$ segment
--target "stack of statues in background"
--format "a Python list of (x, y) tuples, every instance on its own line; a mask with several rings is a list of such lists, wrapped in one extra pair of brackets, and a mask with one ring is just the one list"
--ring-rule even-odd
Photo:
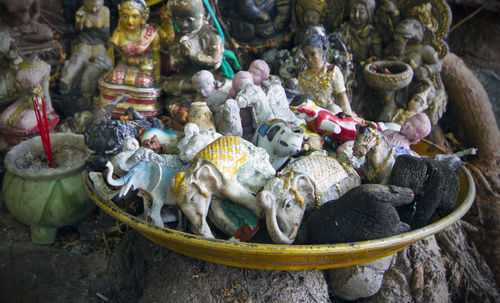
[[(95, 108), (92, 113), (78, 113), (79, 127), (93, 156), (89, 166), (91, 178), (106, 195), (125, 197), (132, 186), (143, 199), (144, 217), (158, 225), (181, 220), (174, 207), (189, 219), (189, 230), (207, 237), (219, 236), (247, 240), (258, 232), (259, 219), (263, 218), (272, 241), (276, 243), (328, 243), (380, 238), (425, 225), (435, 213), (446, 216), (454, 207), (443, 202), (454, 202), (458, 191), (458, 180), (449, 165), (430, 159), (421, 159), (408, 149), (429, 133), (446, 108), (446, 95), (439, 76), (440, 60), (448, 51), (443, 39), (449, 26), (450, 12), (444, 1), (381, 1), (377, 6), (374, 0), (337, 1), (297, 1), (294, 8), (291, 1), (221, 1), (213, 9), (203, 0), (170, 0), (161, 10), (161, 18), (157, 24), (147, 24), (152, 8), (143, 0), (126, 0), (118, 6), (119, 19), (116, 29), (110, 29), (110, 12), (102, 0), (85, 0), (75, 16), (75, 29), (78, 34), (72, 44), (71, 57), (62, 65), (58, 88), (64, 96), (79, 90), (81, 110)], [(17, 32), (44, 31), (25, 11), (18, 23), (9, 20), (8, 32), (0, 33), (15, 42), (2, 44), (0, 55), (9, 59), (10, 65), (2, 66), (10, 74), (1, 83), (18, 83), (20, 97), (3, 112), (0, 118), (2, 134), (19, 129), (30, 135), (36, 134), (35, 116), (28, 100), (37, 95), (46, 101), (49, 121), (55, 126), (59, 118), (52, 109), (49, 88), (50, 65), (34, 57), (19, 59), (14, 53), (19, 44)], [(359, 209), (368, 207), (385, 214), (375, 218), (371, 229), (362, 231), (350, 238), (356, 224), (333, 224), (332, 213), (347, 218), (359, 218)], [(231, 59), (227, 46), (234, 47), (247, 70), (231, 74), (227, 60)], [(414, 168), (421, 172), (418, 177), (407, 175)], [(104, 181), (122, 189), (114, 193)], [(441, 184), (441, 190), (431, 190), (429, 184)], [(216, 232), (207, 224), (208, 219), (218, 228)], [(2, 92), (1, 96), (11, 97), (14, 93)], [(36, 9), (37, 1), (26, 2)], [(4, 1), (10, 12), (16, 11)], [(221, 27), (214, 17), (218, 13)], [(319, 232), (323, 228), (333, 233)]]

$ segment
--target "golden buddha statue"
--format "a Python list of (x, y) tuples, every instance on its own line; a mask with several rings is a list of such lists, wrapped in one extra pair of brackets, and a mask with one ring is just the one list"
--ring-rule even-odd
[[(119, 14), (119, 23), (108, 42), (108, 54), (115, 66), (99, 80), (100, 96), (93, 102), (98, 106), (106, 103), (117, 95), (124, 94), (130, 95), (130, 99), (118, 105), (113, 116), (118, 117), (129, 107), (133, 107), (142, 114), (146, 116), (154, 116), (160, 113), (162, 106), (156, 103), (156, 99), (160, 94), (160, 90), (157, 86), (160, 80), (160, 38), (155, 28), (146, 23), (149, 15), (149, 9), (144, 0), (127, 0), (118, 6)], [(119, 55), (115, 59), (115, 52)]]

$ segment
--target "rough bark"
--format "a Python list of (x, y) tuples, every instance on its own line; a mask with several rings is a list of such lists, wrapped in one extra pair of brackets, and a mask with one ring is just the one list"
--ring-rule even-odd
[(392, 302), (498, 302), (500, 298), (498, 290), (495, 285), (491, 271), (477, 251), (473, 244), (468, 241), (465, 235), (463, 226), (467, 224), (460, 221), (447, 230), (418, 242), (398, 253), (390, 268), (386, 273), (380, 291), (375, 295), (359, 302), (387, 303)]
[(500, 285), (500, 251), (496, 248), (500, 247), (500, 132), (493, 113), (492, 107), (486, 92), (478, 80), (461, 59), (450, 52), (443, 60), (442, 78), (449, 97), (448, 111), (454, 117), (451, 129), (455, 136), (465, 147), (478, 147), (478, 157), (472, 160), (468, 166), (475, 180), (477, 192), (475, 204), (466, 219), (478, 228), (478, 232), (471, 234), (472, 238), (494, 272), (496, 281)]

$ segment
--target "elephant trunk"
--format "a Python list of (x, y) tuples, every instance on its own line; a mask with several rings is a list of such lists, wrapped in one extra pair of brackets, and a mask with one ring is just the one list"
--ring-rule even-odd
[(273, 194), (267, 191), (263, 191), (258, 194), (257, 199), (263, 207), (265, 211), (266, 221), (266, 225), (270, 236), (274, 243), (283, 244), (292, 244), (294, 241), (298, 230), (298, 226), (294, 226), (294, 229), (290, 236), (285, 235), (281, 230), (277, 221), (276, 205), (275, 200), (276, 200)]
[(107, 161), (106, 166), (108, 169), (107, 176), (106, 174), (106, 179), (109, 185), (119, 187), (123, 186), (126, 182), (127, 181), (123, 178), (118, 179), (114, 180), (112, 176), (113, 174), (114, 168), (111, 162)]

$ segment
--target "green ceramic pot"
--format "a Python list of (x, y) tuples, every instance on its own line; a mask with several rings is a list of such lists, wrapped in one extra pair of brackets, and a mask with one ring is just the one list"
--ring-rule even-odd
[(59, 165), (55, 168), (33, 168), (21, 169), (16, 164), (16, 160), (28, 153), (36, 154), (43, 153), (43, 149), (40, 136), (35, 137), (13, 147), (7, 154), (5, 158), (6, 173), (4, 177), (2, 189), (5, 203), (10, 212), (20, 221), (30, 226), (32, 242), (39, 244), (52, 244), (55, 239), (57, 228), (72, 224), (86, 217), (95, 207), (83, 186), (82, 172), (85, 162), (89, 155), (82, 135), (65, 133), (51, 134), (51, 144), (54, 151), (58, 145), (65, 145), (71, 149), (81, 150), (78, 157), (74, 157), (65, 165)]

